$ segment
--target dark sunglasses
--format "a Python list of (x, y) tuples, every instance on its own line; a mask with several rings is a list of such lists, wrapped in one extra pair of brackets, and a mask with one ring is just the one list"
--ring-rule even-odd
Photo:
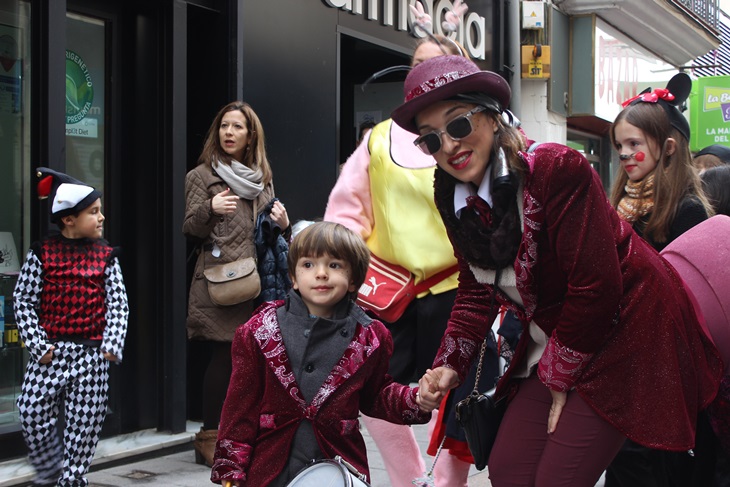
[(444, 131), (433, 131), (422, 135), (415, 140), (414, 144), (420, 148), (426, 155), (432, 155), (436, 153), (441, 149), (442, 143), (441, 135), (445, 133), (453, 140), (458, 141), (470, 135), (473, 131), (473, 126), (471, 122), (471, 117), (475, 114), (487, 109), (483, 106), (477, 106), (465, 114), (450, 121), (446, 126)]

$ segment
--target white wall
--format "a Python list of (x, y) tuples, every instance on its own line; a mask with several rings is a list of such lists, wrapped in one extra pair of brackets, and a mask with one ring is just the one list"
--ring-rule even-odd
[(567, 135), (567, 123), (566, 118), (548, 110), (547, 89), (547, 80), (531, 80), (522, 78), (521, 83), (521, 106), (518, 113), (524, 130), (528, 137), (539, 142), (549, 142), (566, 143)]

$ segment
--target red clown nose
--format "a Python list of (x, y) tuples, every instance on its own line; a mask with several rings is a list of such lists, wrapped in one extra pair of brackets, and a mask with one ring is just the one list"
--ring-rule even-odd
[(641, 151), (639, 151), (634, 154), (634, 158), (637, 162), (641, 162), (644, 161), (645, 157), (645, 153)]

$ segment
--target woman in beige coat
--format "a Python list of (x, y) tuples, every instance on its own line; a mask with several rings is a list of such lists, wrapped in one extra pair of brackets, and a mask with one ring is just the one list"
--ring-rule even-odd
[[(247, 257), (255, 257), (254, 230), (254, 207), (259, 213), (274, 197), (271, 167), (266, 155), (264, 133), (259, 119), (248, 104), (238, 101), (227, 104), (218, 112), (207, 134), (203, 150), (198, 160), (199, 165), (188, 173), (185, 180), (186, 207), (183, 232), (187, 237), (201, 242), (190, 289), (188, 306), (187, 333), (189, 339), (212, 342), (212, 355), (205, 372), (203, 386), (203, 425), (195, 440), (196, 462), (211, 465), (223, 401), (225, 397), (231, 372), (230, 348), (236, 328), (250, 319), (253, 309), (253, 300), (230, 306), (218, 306), (211, 301), (203, 272), (205, 268)], [(290, 232), (289, 220), (284, 206), (278, 201), (273, 204), (270, 216), (273, 221)]]

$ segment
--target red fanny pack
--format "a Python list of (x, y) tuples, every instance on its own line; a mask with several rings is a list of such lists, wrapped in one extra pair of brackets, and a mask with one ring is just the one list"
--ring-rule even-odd
[(365, 280), (358, 291), (357, 302), (360, 306), (372, 312), (381, 319), (389, 323), (397, 321), (402, 315), (409, 304), (418, 295), (454, 273), (458, 270), (458, 266), (454, 266), (438, 273), (416, 285), (414, 276), (411, 272), (403, 267), (386, 262), (371, 253), (370, 261)]

